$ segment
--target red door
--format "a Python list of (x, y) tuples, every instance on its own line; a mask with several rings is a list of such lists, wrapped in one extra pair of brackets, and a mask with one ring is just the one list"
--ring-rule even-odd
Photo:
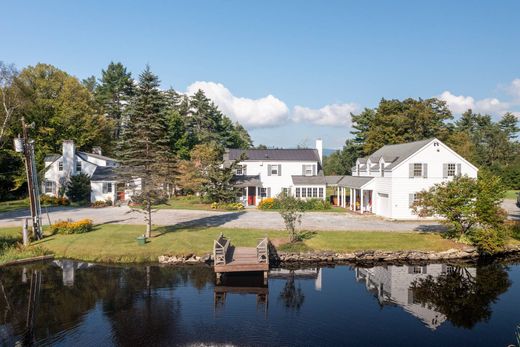
[(117, 192), (117, 200), (120, 201), (124, 201), (125, 199), (125, 192), (123, 191), (119, 191), (121, 192)]
[(256, 195), (256, 187), (248, 187), (248, 205), (250, 206), (255, 205)]

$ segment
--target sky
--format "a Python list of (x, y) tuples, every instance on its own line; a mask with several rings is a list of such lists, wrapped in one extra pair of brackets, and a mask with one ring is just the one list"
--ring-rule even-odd
[(271, 1), (205, 1), (201, 0), (179, 1), (30, 1), (0, 0), (3, 15), (0, 20), (0, 60), (20, 68), (40, 62), (54, 65), (81, 79), (94, 75), (98, 77), (111, 61), (122, 62), (136, 78), (148, 63), (159, 77), (163, 88), (173, 87), (179, 92), (192, 93), (201, 88), (230, 118), (240, 122), (249, 130), (255, 144), (281, 147), (312, 146), (316, 138), (323, 138), (325, 148), (340, 148), (350, 135), (350, 113), (377, 106), (380, 98), (393, 99), (438, 97), (446, 101), (456, 117), (467, 108), (498, 117), (509, 110), (520, 116), (520, 1), (452, 1), (346, 1), (277, 0)]

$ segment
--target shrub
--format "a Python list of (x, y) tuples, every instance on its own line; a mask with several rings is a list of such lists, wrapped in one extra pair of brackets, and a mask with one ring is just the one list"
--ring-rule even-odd
[(49, 230), (51, 234), (79, 234), (89, 232), (93, 229), (93, 224), (92, 220), (88, 219), (82, 219), (75, 222), (71, 221), (59, 221), (51, 225)]
[(217, 203), (215, 202), (211, 204), (211, 208), (213, 209), (224, 210), (243, 210), (244, 208), (244, 206), (240, 203)]
[(478, 250), (481, 254), (492, 255), (501, 251), (502, 251), (507, 241), (508, 231), (506, 227), (495, 227), (493, 228), (482, 228), (476, 229), (471, 233), (470, 238), (474, 246), (476, 246)]
[(330, 202), (323, 200), (314, 198), (312, 199), (304, 200), (300, 200), (302, 204), (302, 208), (305, 210), (311, 210), (309, 211), (316, 210), (326, 210), (331, 208), (331, 206)]
[(66, 190), (66, 194), (69, 199), (73, 202), (79, 203), (86, 202), (90, 201), (91, 185), (89, 176), (83, 173), (79, 174), (71, 177), (67, 185)]
[(70, 201), (65, 197), (57, 197), (46, 195), (45, 194), (40, 196), (40, 201), (41, 205), (51, 205), (56, 206), (60, 205), (62, 206), (66, 206), (70, 205)]
[(278, 199), (274, 198), (265, 198), (259, 203), (258, 208), (264, 210), (279, 209), (280, 207), (280, 203)]
[(107, 206), (106, 202), (103, 200), (98, 200), (94, 202), (91, 205), (91, 207), (96, 208), (102, 208)]
[(508, 232), (509, 230), (509, 235), (513, 238), (517, 240), (520, 240), (520, 222), (516, 221), (518, 222), (513, 222), (509, 224), (507, 224)]

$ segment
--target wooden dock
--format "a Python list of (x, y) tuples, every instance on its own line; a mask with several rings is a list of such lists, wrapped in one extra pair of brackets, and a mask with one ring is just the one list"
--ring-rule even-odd
[(234, 247), (228, 239), (221, 233), (218, 239), (214, 241), (214, 248), (213, 252), (214, 264), (214, 271), (217, 276), (217, 280), (219, 280), (223, 273), (238, 272), (264, 272), (264, 279), (267, 279), (267, 275), (269, 270), (269, 252), (268, 247), (269, 241), (267, 237), (259, 240), (256, 247)]

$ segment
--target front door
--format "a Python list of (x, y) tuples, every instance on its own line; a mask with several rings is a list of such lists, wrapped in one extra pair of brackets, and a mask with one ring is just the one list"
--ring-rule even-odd
[(248, 205), (250, 206), (255, 205), (256, 197), (256, 187), (248, 187)]

